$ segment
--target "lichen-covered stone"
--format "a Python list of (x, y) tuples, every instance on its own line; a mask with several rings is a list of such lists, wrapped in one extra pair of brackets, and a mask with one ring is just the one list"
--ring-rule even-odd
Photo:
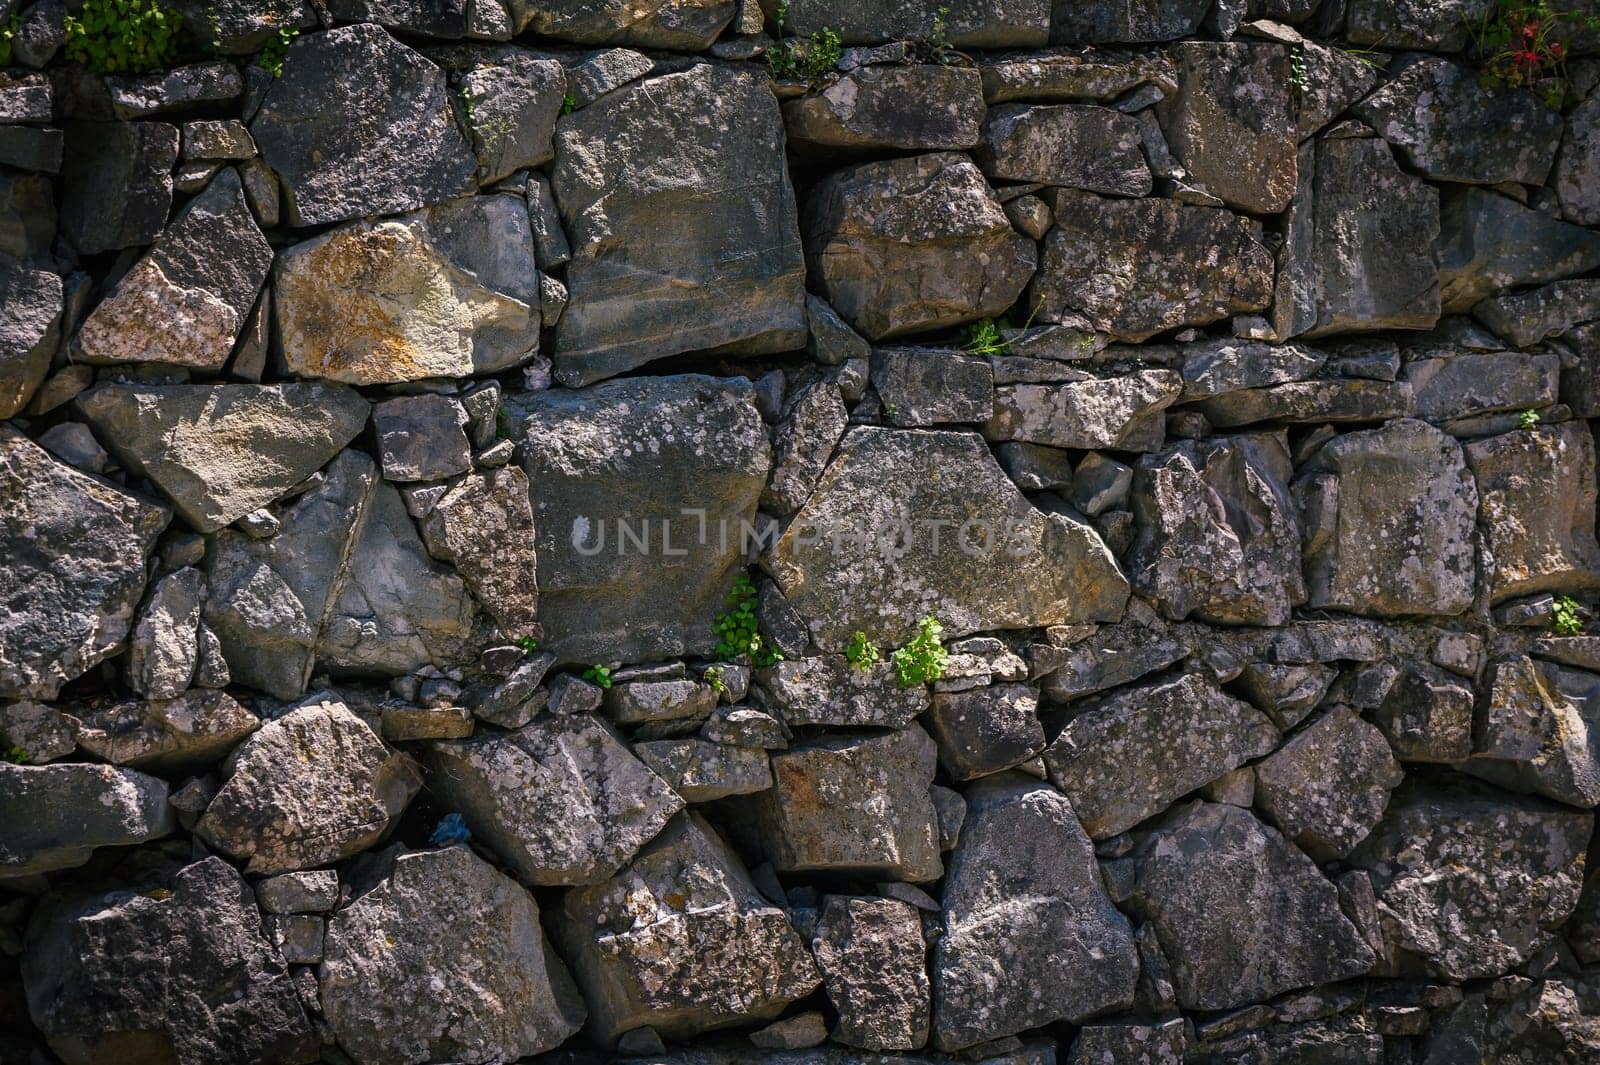
[(1141, 460), (1133, 478), (1132, 505), (1139, 532), (1129, 564), (1133, 581), (1170, 618), (1181, 621), (1192, 613), (1204, 620), (1219, 623), (1277, 625), (1287, 621), (1294, 606), (1306, 601), (1306, 590), (1300, 571), (1300, 531), (1287, 488), (1292, 469), (1286, 442), (1277, 434), (1259, 434), (1185, 443)]
[(783, 126), (764, 77), (729, 66), (702, 63), (681, 72), (635, 82), (560, 120), (557, 157), (551, 180), (573, 255), (565, 276), (571, 299), (557, 326), (554, 358), (561, 383), (582, 386), (671, 354), (730, 346), (729, 354), (778, 351), (800, 346), (804, 339), (804, 266), (790, 182), (782, 161)]
[(171, 516), (167, 510), (57, 461), (44, 450), (7, 425), (0, 427), (0, 501), (7, 519), (0, 521), (0, 697), (54, 699), (61, 687), (115, 652), (129, 633), (146, 580), (146, 561)]
[(1068, 796), (1085, 831), (1095, 840), (1113, 836), (1162, 811), (1175, 800), (1277, 746), (1281, 734), (1266, 716), (1249, 704), (1227, 695), (1198, 673), (1189, 673), (1175, 679), (1127, 688), (1076, 712), (1043, 754), (1052, 781)]
[(1385, 940), (1401, 962), (1412, 961), (1430, 976), (1455, 981), (1500, 975), (1523, 962), (1550, 941), (1551, 933), (1572, 913), (1581, 889), (1584, 854), (1593, 826), (1593, 813), (1498, 793), (1439, 790), (1408, 783), (1393, 796), (1384, 819), (1350, 856), (1351, 864), (1368, 872), (1381, 909)]
[(934, 1043), (943, 1050), (957, 1050), (1062, 1020), (1076, 1023), (1101, 1012), (1131, 1007), (1139, 968), (1131, 926), (1106, 895), (1092, 846), (1067, 799), (1047, 785), (1011, 774), (987, 779), (968, 790), (969, 814), (951, 861), (943, 898), (943, 930), (934, 947)]
[(360, 852), (380, 840), (420, 787), (422, 777), (409, 756), (389, 751), (367, 725), (331, 693), (321, 693), (261, 727), (235, 751), (223, 768), (225, 781), (195, 828), (197, 835), (256, 874), (270, 875), (326, 864)]
[(430, 750), (429, 788), (464, 817), (477, 838), (489, 843), (528, 883), (543, 885), (594, 884), (611, 877), (683, 807), (684, 802), (668, 784), (638, 760), (604, 723), (589, 715), (542, 717), (516, 732), (487, 734), (466, 740), (435, 743)]
[(472, 473), (456, 483), (429, 509), (422, 522), (422, 533), (432, 555), (453, 563), (484, 608), (507, 634), (526, 634), (538, 624), (539, 610), (538, 555), (528, 476), (518, 467)]
[(812, 945), (828, 996), (840, 1016), (832, 1037), (837, 1042), (871, 1051), (919, 1049), (928, 1041), (930, 1021), (930, 986), (926, 971), (924, 940), (920, 915), (911, 904), (886, 898), (833, 895), (826, 896)]
[(634, 753), (688, 803), (699, 803), (764, 791), (774, 785), (767, 753), (759, 748), (725, 745), (695, 738), (646, 741), (634, 744)]
[[(1536, 794), (1583, 809), (1600, 804), (1600, 746), (1591, 731), (1598, 707), (1588, 705), (1594, 686), (1593, 675), (1518, 656), (1495, 664), (1489, 677), (1490, 685), (1475, 723), (1473, 756), (1459, 768), (1513, 791)], [(1567, 689), (1577, 687), (1576, 698), (1569, 698)]]
[(262, 934), (260, 914), (248, 883), (221, 858), (212, 857), (147, 878), (139, 889), (53, 895), (35, 914), (29, 930), (23, 975), (30, 1015), (67, 1065), (97, 1065), (107, 1061), (156, 1062), (191, 1065), (233, 1062), (261, 1065), (301, 1065), (318, 1060), (318, 1040), (281, 954)]
[(976, 157), (990, 178), (1010, 182), (1040, 182), (1110, 195), (1147, 196), (1154, 184), (1142, 151), (1137, 121), (1110, 108), (1090, 105), (1031, 105), (1009, 104), (991, 108), (983, 122), (983, 140)]
[(976, 69), (930, 64), (900, 66), (876, 65), (854, 69), (832, 83), (783, 104), (784, 123), (790, 143), (797, 149), (900, 150), (922, 151), (970, 148), (978, 143), (985, 112), (981, 79)]
[(789, 726), (875, 727), (904, 728), (930, 706), (926, 685), (899, 688), (892, 664), (883, 660), (864, 669), (855, 668), (842, 654), (784, 660), (756, 673), (756, 684)]
[(1163, 952), (1171, 965), (1173, 990), (1184, 1009), (1224, 1010), (1262, 1001), (1288, 990), (1351, 978), (1369, 971), (1375, 955), (1340, 909), (1337, 891), (1306, 855), (1242, 808), (1196, 801), (1172, 812), (1140, 837), (1132, 856), (1137, 869), (1128, 904), (1139, 917), (1153, 925)]
[(1255, 800), (1261, 809), (1285, 835), (1313, 857), (1325, 861), (1344, 857), (1380, 820), (1391, 790), (1399, 785), (1404, 776), (1382, 733), (1346, 707), (1334, 707), (1255, 766)]
[(1051, 42), (1076, 44), (1135, 43), (1167, 41), (1183, 37), (1197, 30), (1210, 7), (1206, 0), (1172, 0), (1159, 4), (1111, 3), (1052, 3)]
[[(374, 24), (358, 24), (298, 37), (283, 59), (283, 76), (273, 80), (249, 129), (263, 156), (281, 180), (288, 223), (299, 228), (373, 215), (398, 213), (441, 202), (472, 191), (476, 160), (452, 115), (444, 72)], [(335, 97), (343, 102), (339, 108), (327, 106)]]
[(1402, 379), (1411, 385), (1419, 416), (1435, 422), (1497, 412), (1543, 408), (1557, 402), (1561, 361), (1554, 355), (1521, 355), (1509, 352), (1464, 352), (1444, 357), (1414, 359), (1406, 365)]
[(1594, 516), (1596, 450), (1588, 427), (1579, 421), (1556, 426), (1536, 427), (1472, 442), (1465, 449), (1466, 459), (1476, 479), (1490, 562), (1489, 590), (1494, 602), (1541, 591), (1582, 592), (1600, 587), (1600, 545), (1596, 542)]
[(966, 780), (994, 773), (1031, 760), (1043, 750), (1047, 741), (1038, 714), (1038, 689), (1020, 684), (998, 684), (969, 690), (936, 693), (924, 723), (938, 746), (940, 763), (954, 780)]
[(368, 403), (348, 388), (305, 382), (279, 384), (165, 385), (106, 384), (89, 391), (74, 401), (85, 418), (124, 465), (151, 479), (172, 500), (179, 514), (200, 532), (214, 532), (281, 496), (331, 459), (362, 430), (367, 420)]
[(514, 12), (522, 12), (514, 28), (529, 29), (541, 35), (584, 44), (624, 44), (638, 47), (696, 52), (704, 50), (734, 18), (739, 6), (734, 0), (646, 0), (642, 3), (627, 3), (622, 0), (551, 0), (537, 4), (512, 4)]
[(769, 443), (747, 381), (687, 375), (617, 381), (577, 391), (557, 390), (509, 397), (508, 409), (533, 498), (540, 618), (548, 634), (545, 646), (567, 662), (642, 661), (690, 652), (708, 653), (717, 642), (711, 628), (741, 560), (770, 464)]
[(1003, 312), (1016, 301), (1036, 265), (1034, 243), (1015, 231), (981, 173), (964, 155), (939, 153), (852, 166), (829, 176), (810, 192), (802, 223), (810, 275), (824, 297), (853, 326), (871, 341), (955, 325)]
[(110, 763), (169, 776), (198, 771), (222, 759), (261, 725), (258, 717), (222, 691), (193, 690), (171, 699), (143, 701), (133, 700), (83, 708), (78, 714), (77, 743), (83, 750)]
[(1600, 93), (1592, 89), (1585, 100), (1567, 115), (1564, 134), (1553, 174), (1553, 184), (1558, 194), (1564, 216), (1568, 221), (1584, 225), (1600, 225), (1600, 193), (1597, 189), (1600, 176)]
[(1438, 274), (1444, 313), (1465, 312), (1482, 299), (1512, 287), (1537, 284), (1585, 274), (1600, 266), (1600, 234), (1559, 220), (1484, 188), (1466, 188), (1444, 197), (1441, 205)]
[(1456, 615), (1471, 605), (1476, 572), (1475, 535), (1478, 496), (1460, 446), (1448, 435), (1420, 421), (1402, 418), (1379, 429), (1349, 433), (1328, 442), (1300, 470), (1294, 488), (1305, 538), (1305, 569), (1312, 605), (1378, 616), (1417, 614)]
[(1259, 226), (1226, 210), (1189, 206), (1161, 198), (1116, 200), (1074, 190), (1059, 190), (1052, 205), (1056, 226), (1045, 238), (1039, 269), (1028, 298), (1040, 322), (1059, 322), (1070, 314), (1082, 315), (1097, 330), (1134, 343), (1176, 326), (1208, 324), (1233, 314), (1259, 311), (1268, 305), (1272, 290), (1273, 256), (1262, 241)]
[(810, 953), (784, 913), (759, 894), (739, 858), (703, 819), (692, 813), (681, 816), (614, 878), (598, 885), (571, 890), (565, 895), (555, 921), (556, 937), (588, 1002), (591, 1036), (608, 1046), (621, 1034), (646, 1025), (668, 1038), (683, 1039), (708, 1030), (769, 1020), (781, 1013), (789, 1003), (810, 993), (822, 982)]
[(63, 306), (63, 288), (61, 278), (52, 272), (0, 265), (0, 349), (0, 418), (10, 418), (22, 412), (45, 379), (60, 340), (60, 323)]
[(983, 425), (984, 436), (992, 440), (1014, 440), (1064, 448), (1103, 448), (1128, 451), (1156, 450), (1163, 444), (1165, 429), (1164, 411), (1180, 397), (1180, 383), (1176, 374), (1167, 370), (1149, 369), (1109, 378), (1092, 378), (1055, 384), (1017, 384), (997, 386), (994, 392), (994, 413)]
[(1038, 46), (1045, 43), (1051, 24), (1051, 6), (1048, 0), (956, 0), (942, 13), (914, 0), (900, 0), (864, 5), (844, 0), (798, 0), (789, 7), (786, 28), (804, 38), (826, 27), (837, 31), (844, 44), (863, 44), (902, 40), (931, 40), (942, 16), (945, 34), (951, 46), (976, 49)]
[(362, 1065), (393, 1065), (451, 1060), (511, 1060), (554, 1048), (581, 1028), (586, 1011), (566, 967), (545, 941), (538, 906), (529, 892), (461, 845), (440, 850), (387, 854), (377, 868), (364, 870), (352, 901), (329, 921), (322, 963), (318, 970), (321, 1010), (341, 1048)]
[(89, 861), (97, 847), (132, 846), (168, 835), (177, 828), (165, 781), (133, 770), (86, 763), (65, 763), (53, 765), (16, 765), (0, 760), (0, 811), (10, 828), (0, 843), (0, 880), (78, 867)]
[(942, 873), (936, 812), (929, 793), (938, 759), (934, 742), (915, 724), (902, 730), (874, 736), (825, 736), (772, 755), (774, 788), (749, 799), (739, 810), (741, 828), (779, 872), (846, 874), (916, 882), (936, 880)]
[[(884, 644), (899, 644), (910, 638), (920, 617), (936, 613), (950, 637), (975, 631), (1115, 619), (1126, 601), (1127, 584), (1106, 546), (1088, 525), (1062, 515), (1039, 512), (1013, 486), (978, 436), (971, 434), (856, 427), (847, 434), (807, 504), (783, 533), (767, 563), (788, 601), (809, 620), (812, 637), (825, 649), (843, 651), (858, 629)], [(907, 528), (916, 546), (906, 551), (897, 540)]]

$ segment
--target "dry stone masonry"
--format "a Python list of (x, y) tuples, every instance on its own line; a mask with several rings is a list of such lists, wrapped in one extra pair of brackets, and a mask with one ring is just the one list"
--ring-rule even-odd
[(0, 0), (0, 1065), (1579, 1065), (1600, 1062), (1600, 473), (1600, 4), (1571, 0)]

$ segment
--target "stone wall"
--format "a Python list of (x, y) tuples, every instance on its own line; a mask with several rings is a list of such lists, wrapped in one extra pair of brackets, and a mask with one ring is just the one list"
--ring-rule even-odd
[[(1586, 865), (1600, 792), (1600, 561), (1593, 419), (1600, 411), (1600, 20), (1541, 17), (1505, 0), (797, 0), (765, 10), (748, 0), (167, 0), (187, 32), (165, 70), (104, 75), (73, 63), (81, 0), (0, 0), (0, 451), (0, 1064), (247, 1065), (649, 1061), (674, 1065), (1600, 1062), (1600, 881)], [(1480, 29), (1501, 24), (1543, 64), (1533, 88), (1497, 85)]]

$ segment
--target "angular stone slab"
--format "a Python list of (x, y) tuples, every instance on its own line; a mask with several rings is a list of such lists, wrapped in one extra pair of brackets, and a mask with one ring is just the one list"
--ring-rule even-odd
[(1371, 831), (1383, 814), (1390, 792), (1401, 783), (1404, 775), (1381, 731), (1346, 707), (1337, 706), (1292, 737), (1281, 748), (1255, 766), (1255, 800), (1259, 808), (1295, 843), (1318, 861), (1342, 858)]
[(0, 267), (0, 341), (0, 418), (10, 418), (22, 412), (46, 377), (60, 341), (60, 324), (63, 307), (63, 289), (61, 277), (53, 273), (19, 267)]
[[(1127, 598), (1127, 584), (1108, 549), (1087, 523), (1034, 509), (1008, 479), (978, 435), (857, 427), (846, 435), (813, 494), (764, 562), (791, 605), (807, 618), (813, 638), (824, 649), (843, 651), (858, 629), (886, 647), (909, 639), (922, 615), (938, 615), (947, 637), (995, 629), (1116, 620)], [(911, 536), (909, 551), (900, 544), (903, 533)]]
[(136, 845), (168, 835), (177, 829), (173, 810), (168, 805), (168, 785), (160, 779), (134, 770), (87, 763), (67, 763), (37, 766), (0, 762), (0, 812), (10, 827), (0, 843), (0, 881), (78, 867), (89, 861), (97, 847)]
[(54, 699), (61, 687), (115, 652), (129, 634), (146, 581), (146, 561), (171, 512), (60, 462), (8, 425), (0, 425), (0, 505), (7, 518), (0, 522), (0, 697)]
[(741, 352), (781, 351), (801, 346), (805, 333), (803, 261), (792, 189), (783, 161), (781, 117), (764, 78), (731, 66), (703, 63), (681, 72), (635, 82), (560, 120), (557, 132), (557, 157), (551, 181), (573, 254), (565, 276), (571, 299), (556, 328), (555, 358), (558, 380), (570, 386), (584, 385), (668, 355), (733, 345)]
[(1553, 218), (1498, 194), (1481, 188), (1469, 188), (1446, 195), (1441, 208), (1441, 240), (1439, 250), (1439, 278), (1444, 313), (1468, 312), (1479, 300), (1515, 286), (1532, 285), (1588, 273), (1600, 266), (1600, 234)]
[(277, 498), (328, 462), (365, 427), (369, 404), (350, 388), (295, 382), (275, 385), (102, 385), (77, 398), (76, 406), (100, 437), (127, 467), (153, 480), (173, 502), (180, 515), (200, 532), (214, 532)]
[(985, 112), (981, 79), (976, 69), (926, 64), (899, 66), (878, 65), (859, 67), (824, 87), (783, 103), (784, 122), (791, 147), (812, 152), (819, 149), (928, 151), (970, 148), (978, 143)]

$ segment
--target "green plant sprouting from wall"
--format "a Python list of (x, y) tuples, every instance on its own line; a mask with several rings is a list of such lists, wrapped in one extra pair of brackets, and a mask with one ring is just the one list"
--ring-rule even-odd
[(1540, 416), (1537, 410), (1529, 409), (1523, 411), (1519, 414), (1517, 424), (1520, 429), (1527, 430), (1534, 428), (1540, 423)]
[(908, 688), (940, 679), (948, 665), (949, 657), (940, 640), (942, 626), (935, 616), (926, 616), (918, 624), (918, 631), (908, 643), (894, 652), (891, 657), (899, 687)]
[(21, 24), (21, 16), (20, 12), (11, 14), (9, 19), (0, 23), (0, 67), (10, 66), (13, 61), (13, 46), (17, 31)]
[(582, 679), (603, 689), (608, 689), (612, 688), (611, 669), (605, 665), (597, 664), (589, 667), (580, 675)]
[(1571, 83), (1567, 67), (1572, 35), (1576, 30), (1600, 31), (1600, 16), (1570, 9), (1559, 9), (1547, 0), (1502, 0), (1481, 22), (1469, 25), (1474, 46), (1482, 65), (1480, 80), (1484, 88), (1510, 87), (1534, 90), (1550, 107), (1559, 109), (1571, 100)]
[(725, 665), (711, 665), (704, 670), (702, 676), (703, 681), (719, 695), (726, 695), (729, 690), (725, 679)]
[(255, 63), (275, 78), (281, 77), (285, 60), (289, 46), (298, 35), (298, 29), (279, 29), (273, 37), (269, 39), (258, 54)]
[(869, 639), (863, 631), (857, 631), (846, 649), (846, 658), (850, 665), (859, 672), (867, 672), (881, 660), (881, 653), (878, 645)]
[(769, 69), (773, 78), (780, 79), (796, 78), (811, 82), (819, 81), (835, 68), (842, 55), (842, 45), (838, 34), (826, 26), (812, 33), (808, 39), (798, 39), (784, 34), (788, 5), (785, 0), (779, 0), (774, 13), (775, 41), (767, 53)]
[(4, 752), (0, 759), (6, 762), (19, 765), (28, 764), (30, 760), (29, 756), (25, 749), (17, 745), (11, 745), (4, 750)]
[(1580, 608), (1576, 600), (1566, 596), (1556, 597), (1552, 610), (1552, 630), (1558, 634), (1569, 636), (1582, 634), (1584, 626), (1579, 612)]
[(761, 633), (757, 616), (758, 593), (747, 575), (739, 574), (725, 600), (728, 609), (715, 617), (712, 628), (719, 641), (714, 650), (715, 657), (724, 662), (733, 662), (747, 655), (751, 665), (762, 669), (782, 660), (782, 656), (768, 638)]
[(64, 52), (67, 60), (82, 64), (97, 74), (118, 74), (154, 71), (170, 66), (176, 59), (182, 35), (182, 23), (179, 15), (162, 7), (156, 0), (85, 0), (78, 13), (66, 15)]

